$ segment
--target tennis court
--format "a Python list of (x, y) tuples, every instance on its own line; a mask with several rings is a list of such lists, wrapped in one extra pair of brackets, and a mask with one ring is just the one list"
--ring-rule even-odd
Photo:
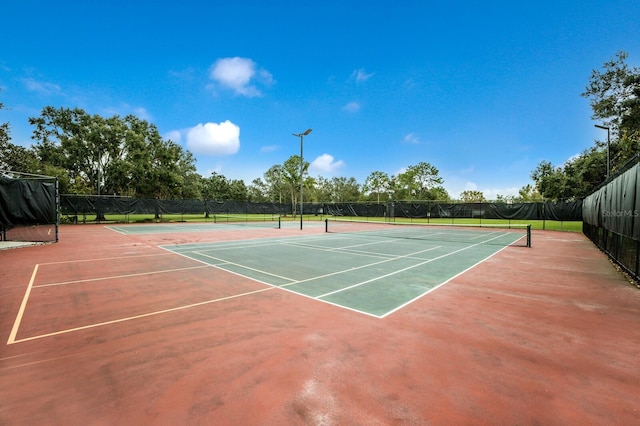
[(233, 273), (321, 301), (373, 316), (383, 317), (408, 304), (493, 255), (505, 247), (527, 238), (524, 227), (444, 227), (343, 221), (331, 223), (332, 233), (303, 237), (162, 246), (167, 250)]
[(62, 226), (60, 243), (0, 251), (0, 333), (5, 343), (0, 348), (0, 424), (607, 424), (630, 424), (637, 418), (638, 362), (640, 334), (640, 296), (582, 234), (534, 231), (530, 249), (524, 229), (428, 227), (316, 222), (306, 222), (302, 231), (294, 221), (256, 225), (226, 223)]

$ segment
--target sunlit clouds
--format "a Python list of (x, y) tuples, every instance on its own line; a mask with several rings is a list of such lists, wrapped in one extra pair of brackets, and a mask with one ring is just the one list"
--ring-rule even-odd
[(366, 81), (371, 78), (374, 74), (372, 73), (366, 73), (364, 69), (361, 68), (353, 71), (350, 77), (351, 80), (356, 82), (357, 83), (361, 83)]
[(340, 169), (345, 166), (345, 163), (341, 160), (336, 161), (332, 155), (326, 153), (319, 156), (314, 160), (310, 163), (310, 168), (313, 172), (322, 173), (332, 174)]
[[(240, 147), (240, 127), (228, 120), (218, 124), (209, 122), (204, 124), (199, 124), (185, 131), (186, 143), (187, 148), (194, 153), (206, 155), (217, 156), (231, 155), (237, 153)], [(177, 135), (173, 133), (174, 137)]]
[(347, 103), (342, 109), (347, 112), (351, 113), (355, 113), (359, 111), (361, 108), (360, 104), (357, 102), (354, 101)]
[(211, 66), (209, 76), (214, 83), (210, 88), (217, 89), (221, 88), (233, 91), (237, 95), (248, 97), (258, 97), (263, 95), (260, 87), (269, 87), (273, 82), (273, 76), (266, 70), (258, 67), (254, 61), (248, 58), (234, 57), (219, 59)]

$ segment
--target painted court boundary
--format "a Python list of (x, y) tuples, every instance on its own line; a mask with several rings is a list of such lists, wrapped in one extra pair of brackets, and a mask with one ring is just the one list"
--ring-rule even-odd
[(32, 289), (36, 288), (59, 285), (65, 285), (83, 282), (90, 282), (129, 277), (167, 273), (193, 269), (205, 268), (209, 266), (205, 265), (191, 267), (141, 273), (129, 274), (63, 282), (51, 283), (35, 286), (34, 283), (40, 266), (68, 263), (72, 263), (89, 262), (99, 260), (115, 260), (125, 258), (129, 259), (137, 257), (164, 256), (168, 254), (156, 254), (154, 255), (147, 255), (120, 257), (115, 257), (100, 259), (91, 259), (44, 263), (35, 265), (28, 285), (17, 315), (10, 333), (7, 345), (18, 343), (84, 330), (148, 317), (182, 310), (214, 303), (262, 292), (274, 289), (269, 287), (252, 291), (180, 306), (117, 319), (52, 332), (20, 339), (16, 339), (22, 319), (24, 315)]
[[(477, 262), (413, 298), (380, 315), (346, 306), (323, 299), (324, 297), (378, 281), (447, 257), (502, 237), (507, 234), (501, 234), (484, 241), (472, 244), (434, 258), (428, 259), (413, 265), (333, 291), (316, 296), (312, 296), (289, 288), (288, 287), (302, 283), (370, 267), (383, 263), (411, 257), (417, 254), (437, 249), (442, 246), (436, 246), (403, 255), (387, 255), (367, 253), (361, 253), (361, 255), (376, 257), (385, 257), (385, 260), (380, 261), (305, 279), (299, 280), (274, 274), (268, 271), (261, 270), (203, 253), (206, 249), (235, 247), (266, 247), (274, 245), (292, 245), (303, 246), (298, 244), (299, 240), (315, 240), (327, 238), (317, 236), (236, 241), (232, 242), (186, 244), (159, 247), (169, 251), (250, 280), (287, 291), (308, 298), (362, 314), (382, 319), (412, 303), (490, 258), (508, 247), (502, 247)], [(223, 267), (226, 265), (233, 265), (248, 271), (253, 271), (263, 275), (276, 277), (291, 282), (284, 284), (278, 285)], [(345, 248), (330, 248), (322, 246), (303, 245), (307, 248), (324, 251), (345, 252)], [(221, 262), (217, 264), (211, 264), (195, 257), (190, 256), (188, 252)], [(193, 250), (180, 250), (192, 246)], [(343, 234), (332, 234), (339, 238)]]
[[(35, 265), (8, 339), (7, 345), (39, 339), (148, 317), (187, 309), (250, 295), (278, 288), (308, 298), (362, 314), (378, 318), (383, 318), (407, 306), (505, 249), (505, 246), (469, 267), (382, 315), (378, 315), (325, 300), (324, 297), (371, 283), (432, 262), (472, 248), (483, 243), (476, 243), (445, 254), (371, 279), (356, 283), (340, 289), (316, 296), (312, 296), (293, 290), (288, 287), (308, 281), (372, 266), (404, 258), (409, 258), (418, 254), (437, 249), (442, 246), (436, 246), (399, 256), (379, 255), (364, 252), (359, 255), (384, 257), (383, 260), (332, 273), (303, 280), (296, 280), (285, 277), (279, 277), (292, 282), (281, 285), (276, 285), (224, 268), (223, 265), (231, 262), (193, 250), (193, 253), (222, 262), (222, 265), (212, 264), (171, 249), (181, 246), (160, 246), (168, 254), (161, 254), (130, 256), (121, 256), (98, 259), (84, 259), (69, 261), (41, 263)], [(39, 335), (18, 339), (17, 335), (31, 295), (32, 289), (122, 278), (126, 278), (176, 272), (207, 267), (215, 268), (266, 285), (265, 288), (171, 308), (65, 329)], [(100, 277), (34, 285), (40, 268), (49, 265), (128, 259), (139, 257), (162, 256), (169, 254), (176, 254), (204, 264), (199, 266)], [(301, 244), (300, 239), (311, 240), (322, 238), (315, 236), (251, 240), (240, 240), (236, 242), (196, 244), (200, 250), (222, 245), (229, 246), (261, 246), (277, 244), (300, 245), (310, 249), (350, 252), (355, 255), (359, 253), (348, 249), (355, 247), (331, 248)], [(273, 275), (267, 271), (254, 270), (262, 274)], [(244, 265), (234, 264), (241, 268), (254, 269)], [(488, 241), (502, 237), (499, 235)], [(182, 246), (192, 246), (195, 244), (186, 244)]]

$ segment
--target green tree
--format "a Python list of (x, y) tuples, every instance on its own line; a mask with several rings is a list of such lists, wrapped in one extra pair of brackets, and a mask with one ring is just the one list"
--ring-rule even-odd
[(556, 167), (547, 161), (542, 161), (532, 173), (531, 177), (535, 183), (536, 190), (546, 198), (553, 200), (570, 199), (576, 194), (570, 182), (573, 177), (573, 169), (571, 165), (566, 165), (564, 169), (561, 167)]
[(460, 195), (460, 200), (464, 202), (482, 202), (486, 201), (484, 195), (481, 191), (473, 190), (464, 190)]
[(274, 202), (281, 203), (283, 202), (283, 198), (286, 193), (286, 182), (284, 178), (285, 173), (283, 165), (274, 165), (263, 174), (266, 193), (269, 199)]
[(9, 140), (4, 138), (0, 135), (0, 169), (8, 170), (25, 173), (46, 174), (42, 169), (42, 166), (33, 151), (21, 146), (12, 144)]
[(421, 162), (416, 165), (412, 165), (407, 167), (406, 171), (393, 178), (392, 181), (399, 199), (416, 200), (432, 200), (437, 198), (442, 192), (442, 187), (443, 179), (438, 176), (439, 172), (437, 168), (426, 162)]
[[(0, 124), (0, 169), (9, 170), (18, 172), (40, 174), (45, 174), (41, 169), (41, 165), (33, 151), (24, 147), (17, 145), (11, 144), (10, 127), (10, 123), (6, 122)], [(5, 109), (4, 104), (0, 102), (0, 111)]]
[(314, 179), (314, 182), (311, 199), (320, 202), (330, 202), (332, 194), (332, 186), (330, 180), (321, 176), (319, 176)]
[(153, 198), (171, 198), (198, 197), (198, 176), (195, 170), (195, 161), (191, 153), (185, 151), (177, 143), (163, 140), (155, 126), (132, 115), (124, 117), (114, 116), (106, 119), (98, 115), (90, 115), (81, 109), (45, 107), (39, 117), (33, 117), (28, 120), (35, 127), (32, 138), (37, 141), (34, 148), (39, 160), (46, 164), (69, 171), (69, 187), (74, 193), (113, 194)]
[[(602, 70), (593, 70), (585, 90), (581, 95), (589, 99), (593, 114), (592, 119), (601, 120), (610, 128), (611, 135), (610, 152), (610, 167), (612, 172), (622, 166), (640, 151), (640, 67), (630, 67), (626, 62), (628, 55), (625, 51), (620, 51), (610, 60), (604, 63)], [(599, 142), (598, 147), (606, 149), (605, 143)]]
[(230, 186), (229, 182), (225, 176), (217, 173), (218, 172), (212, 172), (210, 176), (206, 178), (204, 184), (203, 195), (206, 199), (211, 200), (215, 200), (220, 201), (229, 199), (230, 195)]
[(603, 70), (593, 70), (585, 90), (581, 95), (590, 99), (590, 103), (593, 113), (591, 118), (602, 120), (609, 124), (616, 133), (628, 123), (622, 123), (626, 119), (632, 123), (639, 113), (640, 105), (636, 97), (640, 94), (640, 70), (636, 67), (630, 68), (626, 62), (628, 56), (627, 52), (619, 51), (614, 58), (604, 63)]
[(247, 188), (248, 200), (252, 202), (264, 202), (269, 201), (269, 189), (265, 182), (260, 178), (255, 178)]
[(380, 203), (380, 196), (382, 195), (384, 200), (388, 200), (391, 196), (391, 179), (386, 173), (379, 171), (374, 171), (366, 178), (362, 190), (369, 196), (374, 196), (377, 202)]
[(530, 184), (527, 184), (520, 189), (518, 197), (515, 198), (514, 201), (519, 202), (538, 202), (543, 201), (543, 196), (539, 193), (535, 187)]
[(354, 202), (359, 200), (361, 194), (359, 185), (354, 177), (347, 178), (345, 177), (334, 177), (330, 180), (331, 196), (330, 202)]
[[(0, 123), (0, 143), (3, 144), (7, 144), (10, 139), (10, 125), (7, 121), (6, 123)], [(5, 109), (4, 105), (1, 101), (0, 104), (0, 111), (4, 109)]]
[(246, 201), (248, 198), (248, 191), (246, 186), (243, 180), (229, 180), (229, 200), (242, 201)]
[[(298, 194), (300, 190), (301, 178), (300, 169), (301, 157), (297, 155), (293, 155), (284, 162), (282, 169), (283, 174), (281, 178), (285, 188), (289, 192), (294, 216), (296, 215), (296, 206), (298, 203)], [(302, 165), (302, 178), (308, 169), (310, 164), (305, 161)]]

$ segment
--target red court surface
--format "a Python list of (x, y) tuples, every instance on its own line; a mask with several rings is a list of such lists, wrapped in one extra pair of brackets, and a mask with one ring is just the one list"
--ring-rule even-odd
[(320, 233), (323, 228), (222, 231), (184, 234), (122, 235), (99, 225), (61, 226), (59, 243), (0, 251), (0, 425), (177, 425), (181, 424), (222, 425), (623, 425), (638, 424), (640, 417), (640, 294), (585, 237), (579, 234), (534, 231), (532, 248), (510, 247), (386, 318), (375, 318), (265, 285), (163, 250), (158, 245)]

